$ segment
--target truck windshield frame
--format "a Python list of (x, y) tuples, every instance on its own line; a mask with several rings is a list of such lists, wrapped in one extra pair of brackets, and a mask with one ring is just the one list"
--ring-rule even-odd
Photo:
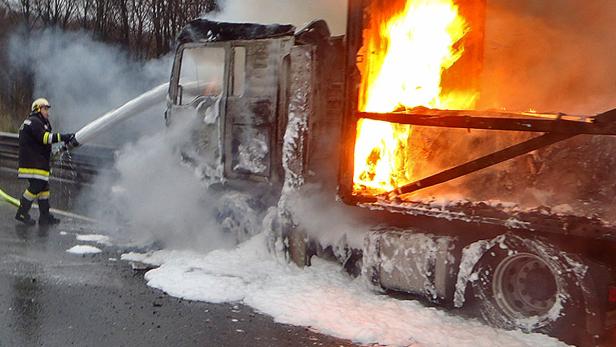
[(227, 47), (219, 44), (186, 44), (179, 49), (176, 55), (176, 63), (174, 67), (174, 74), (172, 82), (171, 99), (175, 105), (189, 105), (196, 102), (202, 97), (213, 97), (218, 98), (222, 96), (226, 88), (226, 79), (228, 67), (228, 58)]

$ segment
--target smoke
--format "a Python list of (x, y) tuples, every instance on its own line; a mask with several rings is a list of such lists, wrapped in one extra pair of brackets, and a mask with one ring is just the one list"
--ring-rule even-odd
[[(232, 241), (220, 232), (220, 227), (216, 222), (215, 196), (207, 191), (193, 169), (182, 164), (180, 148), (187, 139), (186, 135), (194, 125), (194, 117), (179, 117), (172, 128), (166, 128), (163, 117), (164, 105), (154, 105), (144, 114), (134, 115), (119, 126), (113, 126), (94, 138), (94, 142), (120, 149), (115, 153), (114, 172), (97, 177), (91, 186), (86, 186), (77, 198), (77, 208), (103, 222), (116, 239), (141, 245), (154, 242), (171, 247), (190, 247), (205, 251), (230, 245)], [(55, 131), (74, 132), (105, 113), (116, 108), (153, 87), (169, 80), (172, 55), (143, 63), (133, 60), (121, 48), (94, 41), (87, 33), (47, 30), (27, 35), (15, 35), (11, 38), (9, 56), (13, 68), (25, 69), (33, 75), (35, 96), (48, 98), (52, 105), (51, 119)]]
[(499, 0), (488, 2), (486, 29), (486, 40), (482, 95), (482, 107), (526, 111), (530, 109), (578, 114), (594, 114), (616, 107), (616, 100), (612, 97), (616, 92), (614, 55), (616, 44), (612, 34), (616, 31), (616, 2), (609, 0), (581, 1), (573, 0), (550, 1), (532, 0)]
[[(34, 97), (46, 97), (52, 105), (50, 120), (56, 131), (67, 132), (75, 132), (88, 123), (145, 91), (169, 80), (171, 61), (171, 55), (144, 63), (138, 62), (130, 58), (125, 51), (112, 45), (96, 42), (85, 32), (66, 32), (54, 29), (49, 29), (25, 35), (21, 33), (13, 35), (9, 42), (9, 56), (12, 67), (26, 70), (32, 74), (34, 79)], [(118, 142), (124, 143), (129, 139), (135, 139), (146, 133), (150, 133), (164, 127), (163, 114), (163, 105), (152, 105), (151, 110), (141, 115), (134, 117), (121, 127), (117, 127), (97, 138), (95, 142), (115, 146)], [(29, 110), (24, 110), (25, 117)]]
[(335, 191), (324, 192), (320, 186), (315, 184), (309, 184), (304, 186), (297, 192), (290, 194), (288, 204), (293, 216), (293, 222), (312, 239), (318, 240), (323, 248), (331, 246), (338, 252), (344, 252), (344, 249), (336, 249), (337, 246), (349, 246), (356, 249), (362, 249), (365, 236), (371, 224), (366, 221), (362, 209), (344, 204), (335, 199)]
[(339, 35), (344, 34), (346, 29), (346, 20), (347, 0), (314, 0), (310, 1), (302, 0), (224, 0), (220, 2), (221, 11), (217, 13), (209, 14), (206, 17), (213, 20), (233, 22), (250, 22), (266, 24), (271, 24), (275, 23), (284, 24), (292, 24), (300, 28), (304, 25), (314, 20), (324, 19), (328, 24), (333, 35)]
[(188, 115), (175, 121), (170, 128), (149, 136), (144, 136), (134, 143), (128, 144), (118, 152), (115, 167), (118, 176), (99, 178), (93, 193), (106, 199), (99, 202), (90, 213), (105, 221), (118, 223), (115, 238), (140, 244), (156, 242), (165, 247), (187, 247), (204, 251), (232, 245), (233, 240), (222, 233), (220, 226), (216, 221), (216, 201), (218, 197), (207, 189), (193, 168), (182, 162), (181, 148), (186, 145), (190, 138), (187, 134), (196, 127), (195, 118)]

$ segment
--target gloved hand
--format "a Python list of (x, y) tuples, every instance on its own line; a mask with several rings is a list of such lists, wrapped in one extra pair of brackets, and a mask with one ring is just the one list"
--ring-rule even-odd
[(61, 139), (64, 143), (66, 147), (70, 148), (74, 148), (78, 146), (79, 146), (79, 144), (76, 139), (75, 134), (71, 133), (67, 133), (69, 134), (61, 134)]

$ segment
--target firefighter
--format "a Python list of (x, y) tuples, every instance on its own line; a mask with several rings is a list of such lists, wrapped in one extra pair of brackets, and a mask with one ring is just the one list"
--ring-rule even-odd
[(49, 110), (51, 106), (45, 98), (39, 98), (32, 103), (31, 112), (19, 129), (19, 161), (18, 178), (29, 180), (29, 185), (20, 200), (20, 204), (15, 219), (27, 225), (34, 225), (35, 221), (29, 216), (29, 211), (34, 200), (38, 198), (39, 210), (39, 225), (51, 225), (61, 222), (50, 213), (49, 194), (50, 159), (52, 148), (52, 143), (63, 142), (74, 147), (78, 145), (73, 134), (65, 134), (53, 133), (49, 118)]

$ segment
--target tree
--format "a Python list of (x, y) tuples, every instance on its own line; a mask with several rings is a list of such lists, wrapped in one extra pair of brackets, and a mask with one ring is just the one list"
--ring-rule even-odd
[(125, 48), (129, 55), (143, 60), (164, 55), (174, 48), (175, 39), (181, 29), (188, 21), (218, 9), (217, 0), (0, 0), (0, 22), (6, 25), (0, 26), (0, 66), (8, 67), (0, 70), (0, 118), (3, 112), (21, 117), (24, 109), (28, 109), (34, 83), (32, 72), (10, 66), (7, 55), (7, 38), (17, 30), (22, 30), (26, 38), (34, 31), (47, 28), (60, 28), (64, 30), (82, 30), (92, 33), (95, 38), (102, 41), (117, 44)]

